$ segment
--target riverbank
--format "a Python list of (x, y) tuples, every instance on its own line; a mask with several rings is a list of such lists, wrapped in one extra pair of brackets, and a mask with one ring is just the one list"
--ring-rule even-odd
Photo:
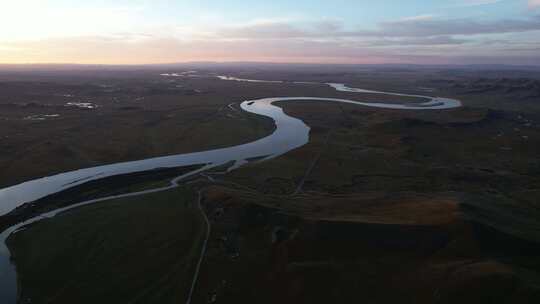
[(190, 188), (182, 187), (163, 192), (107, 201), (75, 209), (21, 230), (7, 240), (17, 268), (20, 292), (20, 301), (66, 303), (96, 303), (106, 301), (121, 303), (178, 303), (178, 299), (186, 299), (207, 227), (197, 204), (197, 193)]
[(132, 193), (167, 187), (171, 185), (171, 180), (175, 178), (197, 170), (203, 168), (204, 165), (194, 165), (192, 166), (164, 169), (157, 169), (144, 172), (138, 172), (109, 177), (90, 181), (66, 190), (46, 196), (37, 200), (22, 205), (4, 216), (0, 217), (0, 233), (9, 227), (55, 209), (63, 208), (83, 202), (107, 197), (116, 196)]

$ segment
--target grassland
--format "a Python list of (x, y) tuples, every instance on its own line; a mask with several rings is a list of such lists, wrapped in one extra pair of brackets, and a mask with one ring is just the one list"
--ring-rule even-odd
[[(458, 97), (466, 107), (445, 111), (396, 111), (320, 102), (298, 103), (278, 103), (290, 115), (301, 119), (311, 126), (310, 143), (271, 161), (251, 164), (227, 174), (209, 173), (216, 180), (189, 184), (203, 191), (203, 206), (211, 221), (212, 231), (193, 303), (340, 303), (364, 301), (378, 303), (534, 303), (540, 301), (540, 207), (540, 106), (532, 99), (511, 100), (498, 93), (471, 93), (449, 85), (474, 76), (454, 71), (365, 71), (346, 73), (322, 73), (219, 71), (243, 78), (338, 82), (369, 89)], [(250, 141), (272, 131), (272, 123), (235, 110), (241, 100), (273, 96), (320, 96), (384, 102), (385, 96), (334, 92), (330, 87), (314, 85), (242, 83), (203, 78), (165, 80), (144, 74), (139, 80), (118, 81), (125, 99), (117, 103), (107, 103), (108, 93), (95, 98), (103, 106), (95, 111), (78, 110), (61, 122), (12, 120), (40, 107), (6, 106), (4, 126), (26, 130), (23, 135), (0, 142), (11, 157), (0, 158), (0, 166), (6, 169), (3, 183), (86, 165), (212, 148)], [(92, 291), (92, 303), (128, 299), (143, 303), (160, 302), (185, 295), (185, 276), (194, 259), (185, 259), (191, 241), (180, 229), (201, 229), (190, 206), (194, 193), (184, 187), (174, 192), (93, 205), (34, 225), (9, 241), (15, 255), (23, 292), (39, 303), (64, 294), (62, 301), (81, 302), (84, 287)], [(88, 184), (57, 195), (53, 199), (66, 204), (76, 198), (162, 185), (166, 175), (131, 177), (137, 182), (124, 184), (124, 178)], [(155, 81), (152, 96), (146, 91), (143, 103), (130, 101), (135, 85), (147, 86), (150, 78)], [(166, 91), (178, 84), (201, 92)], [(40, 128), (50, 122), (51, 141)], [(54, 152), (61, 148), (72, 151), (66, 154)], [(139, 285), (127, 286), (124, 277)], [(122, 253), (122, 260), (107, 248)], [(181, 265), (172, 272), (166, 265)], [(52, 272), (54, 281), (45, 281)], [(150, 283), (149, 292), (141, 287)], [(40, 144), (25, 146), (29, 141)]]
[(193, 277), (195, 261), (199, 258), (201, 242), (205, 233), (206, 225), (197, 206), (197, 194), (184, 187), (173, 190), (131, 198), (108, 201), (77, 209), (48, 220), (44, 220), (10, 237), (8, 243), (16, 263), (21, 292), (21, 302), (30, 303), (176, 303), (185, 301)]
[[(282, 197), (281, 204), (273, 207), (262, 206), (266, 197), (253, 197), (246, 200), (220, 188), (212, 188), (205, 192), (204, 203), (212, 223), (212, 232), (194, 299), (197, 304), (215, 300), (221, 303), (315, 303), (368, 301), (376, 303), (462, 303), (530, 303), (540, 299), (539, 278), (537, 274), (539, 247), (450, 216), (443, 221), (418, 223), (394, 220), (392, 224), (370, 223), (360, 216), (356, 221), (329, 221), (303, 216), (309, 212), (292, 215), (289, 211), (297, 205), (296, 200)], [(396, 206), (392, 213), (416, 214)], [(330, 199), (328, 208), (341, 208)], [(357, 200), (349, 202), (349, 206), (363, 203)], [(387, 216), (386, 221), (391, 221), (393, 216)]]
[[(413, 98), (339, 92), (325, 85), (245, 83), (219, 80), (210, 73), (202, 73), (206, 77), (194, 78), (169, 78), (160, 76), (158, 72), (143, 72), (118, 75), (111, 72), (74, 74), (46, 76), (32, 74), (20, 76), (4, 76), (0, 72), (0, 158), (0, 187), (9, 186), (26, 180), (81, 168), (158, 156), (199, 151), (249, 142), (268, 134), (273, 130), (272, 121), (238, 110), (238, 104), (244, 100), (273, 96), (310, 96), (348, 98), (371, 102), (419, 102)], [(94, 110), (65, 106), (70, 102), (90, 102), (97, 106)], [(31, 119), (41, 115), (59, 115), (41, 120)], [(384, 89), (369, 83), (366, 88)], [(401, 84), (391, 90), (397, 91), (405, 85)], [(392, 80), (386, 87), (397, 83)], [(343, 79), (336, 74), (336, 81)], [(252, 77), (268, 77), (264, 74)], [(347, 84), (359, 84), (352, 80)], [(326, 81), (333, 81), (329, 75)]]
[[(355, 200), (379, 201), (372, 205), (381, 206), (380, 199), (410, 201), (441, 201), (440, 207), (449, 206), (448, 201), (458, 204), (450, 209), (441, 209), (440, 213), (451, 214), (450, 210), (458, 209), (469, 218), (474, 218), (508, 233), (512, 233), (533, 241), (540, 240), (540, 226), (536, 202), (540, 180), (538, 174), (539, 163), (538, 154), (540, 128), (532, 127), (519, 116), (523, 115), (539, 122), (537, 113), (517, 113), (485, 109), (465, 108), (455, 110), (416, 112), (376, 110), (352, 106), (320, 103), (289, 103), (284, 105), (287, 112), (306, 121), (312, 128), (309, 144), (268, 163), (258, 164), (230, 174), (227, 178), (254, 191), (253, 196), (263, 195), (267, 198), (282, 195), (281, 199), (274, 197), (274, 201), (289, 202), (273, 206), (285, 209), (289, 207), (296, 214), (316, 209), (314, 202), (320, 201), (319, 212), (322, 219), (331, 212), (333, 218), (353, 220), (352, 205), (361, 208), (358, 204), (345, 203), (343, 211), (329, 207), (335, 204), (341, 206), (340, 200)], [(405, 208), (401, 206), (399, 212), (411, 212), (412, 219), (426, 208)], [(290, 196), (297, 191), (299, 182), (303, 181), (302, 190), (305, 196)], [(305, 202), (299, 206), (290, 202)], [(365, 210), (356, 213), (364, 214)], [(266, 199), (259, 200), (268, 203)]]
[(209, 209), (226, 211), (212, 220), (214, 234), (212, 247), (202, 269), (198, 298), (203, 303), (211, 293), (223, 302), (296, 303), (348, 302), (363, 299), (378, 303), (404, 302), (409, 303), (453, 303), (460, 302), (529, 303), (540, 299), (539, 279), (540, 227), (538, 209), (538, 128), (528, 124), (527, 120), (538, 121), (538, 114), (472, 107), (448, 111), (411, 112), (376, 110), (365, 108), (313, 102), (309, 103), (282, 103), (287, 113), (302, 119), (311, 126), (310, 143), (281, 157), (265, 163), (251, 165), (222, 177), (221, 184), (206, 190), (206, 203)]

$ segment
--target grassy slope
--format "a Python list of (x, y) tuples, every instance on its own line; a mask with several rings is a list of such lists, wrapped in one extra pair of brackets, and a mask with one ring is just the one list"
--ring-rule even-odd
[(206, 228), (196, 205), (196, 194), (184, 187), (165, 192), (105, 202), (78, 209), (53, 219), (40, 222), (10, 238), (8, 243), (15, 257), (24, 299), (29, 298), (35, 303), (169, 303), (182, 301), (186, 298), (193, 273), (194, 260), (198, 258), (201, 242)]
[[(424, 196), (432, 197), (424, 201), (447, 202), (448, 193), (461, 202), (460, 209), (474, 219), (505, 232), (538, 242), (539, 233), (538, 226), (538, 148), (539, 128), (528, 126), (512, 112), (467, 108), (444, 111), (389, 111), (335, 104), (312, 103), (287, 103), (284, 110), (292, 116), (299, 117), (312, 127), (310, 134), (310, 143), (275, 160), (233, 172), (226, 178), (265, 194), (267, 199), (274, 195), (291, 195), (313, 160), (317, 160), (302, 188), (305, 193), (312, 195), (320, 195), (325, 204), (315, 207), (314, 199), (307, 197), (285, 203), (282, 197), (275, 207), (298, 211), (321, 212), (321, 218), (343, 218), (352, 214), (350, 207), (359, 208), (359, 204), (338, 204), (331, 196), (342, 195), (360, 201), (361, 195), (378, 194), (374, 197), (387, 197), (392, 201), (391, 197), (400, 193), (423, 202)], [(415, 208), (408, 208), (412, 216), (419, 216)], [(343, 214), (339, 214), (337, 206), (343, 206)], [(450, 211), (456, 206), (449, 204)], [(324, 207), (332, 204), (334, 208)], [(403, 211), (403, 205), (398, 210)]]

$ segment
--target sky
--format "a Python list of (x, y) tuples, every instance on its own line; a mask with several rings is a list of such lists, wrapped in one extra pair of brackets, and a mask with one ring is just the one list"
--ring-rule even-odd
[(213, 61), (227, 62), (236, 61), (379, 64), (384, 63), (440, 64), (495, 64), (540, 65), (540, 0), (317, 0), (276, 0), (270, 1), (210, 0), (119, 0), (115, 1), (79, 0), (0, 0), (0, 63), (69, 63), (92, 64), (138, 64)]

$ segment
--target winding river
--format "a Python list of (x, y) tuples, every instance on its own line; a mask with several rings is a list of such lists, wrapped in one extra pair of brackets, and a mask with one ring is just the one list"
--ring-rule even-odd
[[(202, 168), (193, 171), (172, 180), (169, 186), (145, 191), (101, 198), (81, 203), (43, 214), (11, 227), (4, 231), (0, 236), (0, 302), (5, 303), (15, 303), (17, 296), (16, 272), (13, 265), (10, 261), (10, 253), (5, 243), (10, 234), (14, 233), (28, 224), (47, 218), (53, 217), (62, 212), (85, 205), (114, 198), (133, 196), (175, 188), (182, 179), (200, 173), (209, 169), (231, 163), (229, 170), (233, 170), (245, 164), (251, 159), (255, 159), (259, 162), (274, 158), (308, 143), (310, 128), (302, 120), (286, 115), (282, 109), (272, 103), (280, 101), (317, 101), (345, 103), (378, 108), (408, 110), (421, 110), (448, 109), (460, 107), (462, 102), (453, 99), (358, 89), (349, 87), (343, 84), (326, 83), (331, 87), (339, 91), (425, 98), (427, 102), (410, 104), (370, 103), (345, 99), (312, 97), (281, 97), (265, 98), (245, 101), (240, 104), (241, 109), (247, 112), (271, 118), (274, 122), (276, 127), (273, 133), (265, 137), (249, 143), (230, 147), (199, 152), (151, 158), (137, 161), (124, 162), (77, 170), (33, 180), (0, 190), (0, 216), (4, 215), (24, 204), (84, 183), (89, 181), (117, 175), (145, 171), (160, 168), (170, 168), (204, 164)], [(225, 76), (219, 76), (221, 80), (256, 82), (283, 83), (280, 81), (271, 81), (244, 79)]]

